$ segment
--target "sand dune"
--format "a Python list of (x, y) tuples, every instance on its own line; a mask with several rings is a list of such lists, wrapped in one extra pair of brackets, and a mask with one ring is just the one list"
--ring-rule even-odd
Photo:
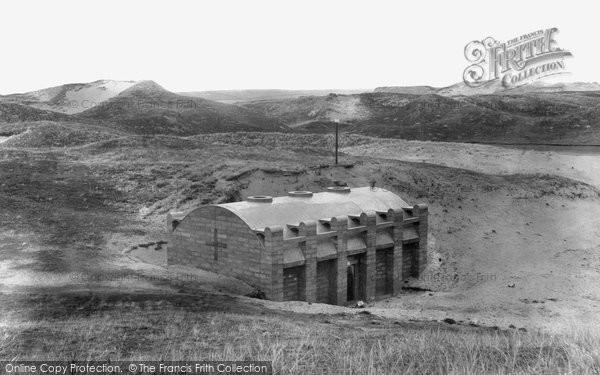
[(461, 168), (483, 173), (496, 174), (548, 174), (557, 175), (585, 182), (600, 187), (600, 148), (565, 147), (561, 146), (553, 147), (547, 147), (541, 150), (473, 144), (395, 140), (382, 140), (378, 146), (368, 145), (360, 145), (343, 148), (343, 151), (356, 156), (362, 155), (388, 159), (431, 163), (456, 168)]
[(14, 102), (28, 105), (35, 108), (69, 114), (79, 113), (102, 103), (118, 95), (137, 83), (136, 81), (126, 81), (100, 80), (89, 83), (77, 83), (48, 88), (27, 93), (9, 95), (2, 98), (3, 101)]

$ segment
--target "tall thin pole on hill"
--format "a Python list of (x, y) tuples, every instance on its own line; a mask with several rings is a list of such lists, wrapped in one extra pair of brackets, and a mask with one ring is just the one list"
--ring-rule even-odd
[(337, 119), (334, 119), (335, 125), (335, 165), (338, 165), (338, 143), (339, 123), (339, 119), (335, 118)]

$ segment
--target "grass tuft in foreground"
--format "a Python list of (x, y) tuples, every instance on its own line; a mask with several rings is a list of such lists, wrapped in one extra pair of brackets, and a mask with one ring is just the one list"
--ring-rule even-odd
[(0, 327), (0, 357), (18, 360), (36, 359), (119, 360), (271, 360), (277, 373), (286, 374), (391, 374), (408, 373), (431, 374), (480, 374), (570, 373), (585, 374), (600, 373), (600, 336), (598, 332), (575, 329), (568, 335), (553, 335), (515, 331), (500, 331), (484, 328), (452, 326), (441, 323), (402, 323), (389, 321), (368, 315), (321, 315), (313, 316), (275, 312), (229, 300), (160, 296), (130, 299), (111, 296), (90, 296), (89, 303), (82, 303), (82, 296), (77, 297), (76, 304), (90, 307), (79, 311), (69, 311), (70, 297), (56, 298), (56, 310), (47, 298), (22, 304), (19, 313), (6, 314), (4, 323)]

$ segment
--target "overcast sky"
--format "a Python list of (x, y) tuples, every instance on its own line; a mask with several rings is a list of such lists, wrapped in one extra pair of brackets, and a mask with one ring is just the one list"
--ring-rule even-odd
[(571, 51), (575, 56), (567, 61), (567, 69), (573, 73), (561, 79), (565, 81), (600, 81), (596, 22), (599, 16), (593, 1), (404, 1), (283, 1), (242, 0), (186, 1), (13, 1), (0, 3), (0, 34), (3, 38), (0, 68), (0, 94), (22, 92), (73, 82), (87, 82), (99, 79), (132, 80), (152, 79), (171, 91), (256, 88), (310, 89), (329, 88), (372, 88), (385, 85), (421, 85), (446, 86), (462, 80), (462, 73), (467, 64), (462, 51), (468, 42), (490, 36), (502, 41), (540, 29), (557, 27), (560, 31), (556, 39), (560, 47)]

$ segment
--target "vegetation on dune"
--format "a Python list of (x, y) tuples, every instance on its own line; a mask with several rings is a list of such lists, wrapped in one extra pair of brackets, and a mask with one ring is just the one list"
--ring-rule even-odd
[(334, 95), (293, 99), (250, 102), (244, 106), (280, 119), (288, 126), (298, 126), (298, 130), (311, 129), (315, 132), (322, 132), (332, 128), (329, 123), (337, 118), (344, 124), (343, 130), (371, 136), (420, 140), (462, 142), (534, 144), (600, 144), (600, 127), (596, 108), (600, 103), (600, 96), (593, 92), (527, 93), (508, 95), (484, 95), (448, 97), (430, 93), (417, 95), (413, 94), (376, 92), (351, 95)]
[[(173, 135), (186, 136), (204, 133), (266, 131), (309, 133), (333, 133), (334, 121), (340, 121), (342, 131), (379, 137), (437, 141), (493, 143), (546, 144), (571, 144), (600, 145), (600, 124), (597, 119), (600, 96), (596, 91), (564, 91), (559, 92), (517, 91), (501, 94), (444, 96), (428, 87), (417, 87), (397, 92), (382, 90), (376, 92), (344, 95), (332, 93), (320, 96), (283, 97), (227, 104), (199, 97), (179, 95), (168, 91), (152, 81), (141, 81), (107, 99), (91, 105), (86, 110), (68, 115), (64, 113), (38, 109), (41, 104), (52, 106), (54, 100), (63, 103), (66, 90), (77, 90), (81, 85), (67, 85), (45, 90), (46, 102), (32, 94), (12, 95), (0, 98), (0, 124), (28, 121), (60, 121), (96, 125), (137, 135)], [(71, 103), (77, 107), (83, 103)]]
[[(440, 224), (431, 231), (442, 241), (456, 229), (438, 219), (450, 210), (486, 210), (477, 206), (492, 196), (575, 199), (599, 199), (598, 188), (561, 177), (540, 175), (493, 176), (435, 165), (344, 156), (344, 166), (333, 166), (333, 135), (239, 132), (200, 134), (187, 137), (168, 135), (131, 135), (84, 123), (35, 122), (0, 125), (0, 133), (10, 138), (0, 145), (0, 217), (5, 259), (12, 263), (8, 271), (28, 275), (30, 271), (54, 275), (99, 272), (121, 274), (138, 272), (109, 265), (137, 240), (164, 240), (164, 214), (170, 210), (186, 210), (204, 204), (237, 200), (254, 191), (275, 195), (290, 190), (319, 190), (341, 179), (352, 185), (366, 185), (373, 179), (411, 201), (425, 201), (430, 204), (431, 222)], [(574, 328), (570, 334), (552, 336), (542, 333), (448, 324), (434, 321), (402, 322), (378, 318), (371, 314), (307, 315), (270, 310), (245, 299), (205, 292), (167, 279), (155, 279), (149, 286), (163, 290), (162, 294), (122, 288), (117, 292), (89, 284), (74, 285), (86, 290), (79, 294), (73, 288), (14, 288), (22, 293), (0, 294), (0, 357), (17, 359), (142, 360), (166, 359), (269, 360), (281, 374), (314, 373), (394, 374), (401, 373), (493, 373), (596, 373), (600, 372), (599, 333)], [(340, 138), (340, 146), (374, 145), (388, 141), (345, 132)]]
[(599, 332), (574, 328), (571, 334), (560, 336), (514, 330), (454, 326), (437, 322), (406, 323), (378, 318), (368, 314), (315, 316), (271, 312), (244, 302), (225, 298), (182, 295), (135, 294), (101, 294), (33, 295), (19, 297), (20, 315), (10, 310), (16, 302), (5, 295), (0, 297), (4, 301), (2, 309), (10, 324), (1, 327), (0, 356), (17, 360), (33, 359), (42, 360), (65, 358), (80, 360), (213, 360), (258, 360), (271, 361), (277, 374), (392, 374), (407, 373), (430, 374), (535, 374), (564, 373), (591, 374), (600, 372)]
[(187, 135), (210, 132), (227, 131), (283, 131), (287, 129), (279, 120), (239, 106), (220, 103), (200, 98), (195, 98), (178, 95), (170, 92), (151, 81), (143, 81), (126, 90), (119, 95), (95, 107), (80, 113), (76, 117), (82, 121), (90, 121), (102, 123), (109, 127), (125, 130), (135, 134), (154, 134)]
[[(64, 243), (88, 232), (84, 215), (111, 213), (106, 221), (116, 223), (114, 216), (128, 215), (131, 224), (140, 219), (148, 221), (139, 225), (161, 225), (167, 210), (186, 210), (201, 205), (241, 198), (254, 183), (275, 181), (282, 194), (287, 190), (320, 190), (332, 184), (338, 174), (355, 186), (368, 185), (371, 179), (376, 179), (378, 186), (389, 186), (409, 199), (443, 202), (452, 199), (467, 199), (468, 195), (501, 189), (515, 196), (540, 197), (550, 195), (573, 199), (598, 197), (598, 190), (586, 184), (554, 176), (487, 176), (475, 172), (419, 163), (389, 162), (382, 164), (364, 164), (359, 158), (343, 156), (345, 167), (352, 168), (343, 173), (336, 170), (333, 164), (331, 135), (295, 135), (287, 133), (221, 133), (187, 137), (154, 136), (121, 137), (111, 133), (104, 136), (86, 135), (86, 139), (96, 141), (83, 147), (44, 149), (47, 145), (55, 145), (55, 130), (63, 128), (51, 123), (39, 130), (10, 137), (22, 143), (14, 147), (0, 146), (0, 201), (4, 209), (6, 228), (35, 228), (33, 232), (63, 238)], [(347, 133), (341, 137), (341, 146), (366, 145), (380, 140)], [(110, 227), (95, 226), (99, 230), (112, 230)], [(65, 128), (66, 134), (72, 137), (71, 128)], [(72, 138), (56, 138), (56, 142)]]
[(85, 125), (76, 123), (72, 124), (53, 122), (42, 121), (38, 122), (20, 123), (9, 126), (0, 126), (0, 132), (11, 136), (1, 146), (8, 147), (39, 148), (58, 147), (66, 147), (77, 146), (115, 138), (117, 135), (104, 129), (95, 129)]
[(23, 104), (0, 102), (0, 124), (5, 123), (12, 123), (26, 121), (70, 121), (70, 117), (66, 115), (48, 110), (37, 109)]

